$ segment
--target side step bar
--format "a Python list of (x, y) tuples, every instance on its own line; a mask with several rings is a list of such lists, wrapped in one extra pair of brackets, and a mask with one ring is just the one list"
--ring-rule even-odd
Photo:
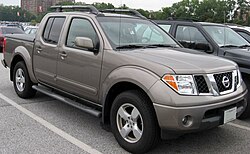
[(62, 96), (55, 93), (51, 90), (48, 88), (46, 88), (42, 86), (33, 85), (32, 88), (44, 94), (56, 99), (65, 103), (79, 109), (96, 117), (100, 118), (102, 114), (101, 113), (101, 112), (93, 108), (91, 108), (89, 107), (72, 100), (68, 98)]

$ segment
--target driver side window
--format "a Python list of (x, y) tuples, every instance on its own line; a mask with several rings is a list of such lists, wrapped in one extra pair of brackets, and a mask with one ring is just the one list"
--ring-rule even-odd
[(66, 44), (66, 46), (71, 47), (75, 47), (75, 41), (76, 37), (86, 37), (92, 39), (95, 47), (96, 43), (97, 45), (98, 37), (95, 31), (95, 30), (90, 22), (86, 19), (78, 18), (74, 18), (71, 23), (68, 34)]
[(210, 50), (209, 47), (208, 42), (203, 35), (196, 27), (188, 26), (178, 26), (177, 28), (176, 35), (176, 39), (186, 48), (194, 49), (199, 50)]

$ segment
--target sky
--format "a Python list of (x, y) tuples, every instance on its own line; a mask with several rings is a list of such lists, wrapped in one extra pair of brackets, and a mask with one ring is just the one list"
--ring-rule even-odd
[[(88, 4), (91, 4), (95, 2), (100, 2), (111, 3), (115, 6), (121, 6), (121, 4), (127, 4), (125, 5), (131, 8), (136, 9), (137, 9), (141, 8), (145, 10), (151, 10), (156, 11), (161, 10), (162, 7), (171, 6), (173, 3), (181, 1), (182, 0), (76, 0), (76, 2), (80, 2), (80, 1), (84, 2)], [(9, 5), (20, 5), (21, 1), (20, 3), (21, 0), (0, 0), (0, 4)]]

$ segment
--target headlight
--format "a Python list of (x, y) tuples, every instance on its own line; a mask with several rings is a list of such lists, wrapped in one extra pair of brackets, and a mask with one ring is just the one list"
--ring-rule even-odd
[(180, 94), (187, 95), (197, 95), (197, 90), (195, 85), (194, 80), (192, 75), (166, 75), (161, 79), (166, 83), (173, 89)]
[(238, 68), (237, 73), (237, 77), (238, 79), (237, 84), (237, 88), (239, 88), (240, 87), (242, 83), (242, 78), (241, 73)]

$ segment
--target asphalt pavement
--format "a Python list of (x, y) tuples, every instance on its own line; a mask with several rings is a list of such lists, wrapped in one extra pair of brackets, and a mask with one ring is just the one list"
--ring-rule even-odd
[[(128, 153), (119, 146), (111, 132), (108, 132), (102, 129), (100, 125), (100, 120), (77, 109), (61, 102), (39, 93), (32, 99), (22, 99), (17, 96), (13, 88), (12, 82), (9, 79), (9, 69), (5, 69), (1, 64), (0, 69), (0, 153), (11, 153), (25, 154), (44, 153), (48, 154), (53, 153), (67, 154), (72, 153), (76, 154), (81, 153), (94, 153), (121, 154)], [(179, 137), (178, 139), (163, 141), (153, 150), (149, 153), (224, 153), (250, 153), (250, 119), (242, 121), (237, 120), (225, 125), (209, 130), (197, 133), (189, 134)], [(2, 53), (0, 53), (0, 59), (2, 59)]]

